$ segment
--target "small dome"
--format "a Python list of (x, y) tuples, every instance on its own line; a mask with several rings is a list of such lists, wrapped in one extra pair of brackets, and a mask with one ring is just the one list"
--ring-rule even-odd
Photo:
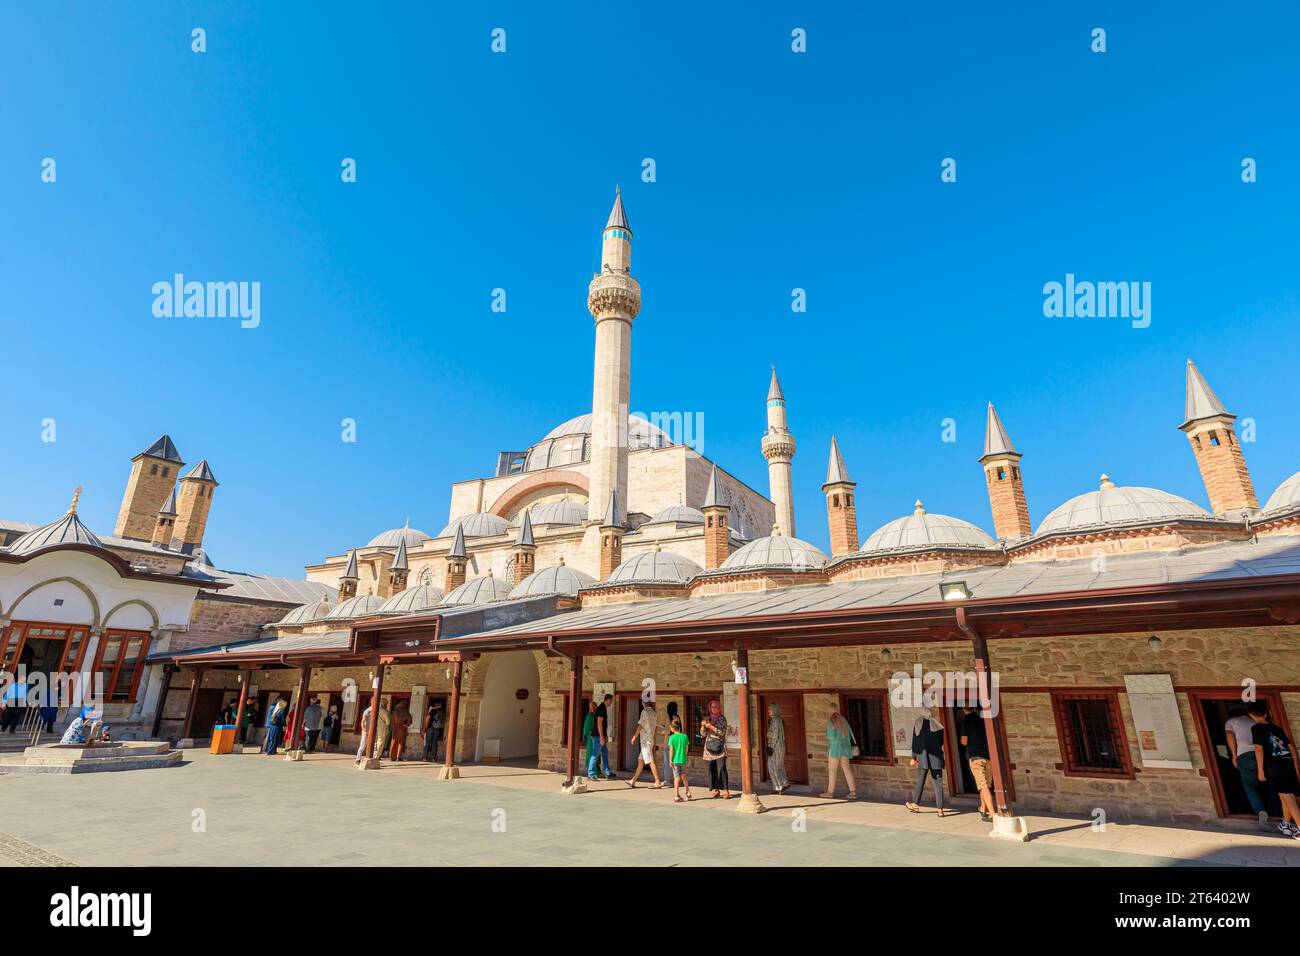
[(67, 545), (84, 545), (101, 549), (105, 546), (80, 520), (76, 513), (71, 511), (57, 520), (28, 532), (15, 540), (7, 549), (10, 554), (31, 554), (51, 548)]
[(588, 587), (596, 583), (592, 577), (580, 571), (562, 564), (537, 571), (525, 578), (509, 592), (509, 598), (514, 599), (557, 594), (576, 596), (580, 588)]
[(304, 625), (328, 616), (331, 611), (331, 606), (325, 601), (317, 601), (302, 605), (292, 610), (276, 623), (277, 626)]
[(646, 524), (672, 523), (697, 525), (704, 523), (704, 515), (700, 510), (679, 504), (665, 508), (652, 517)]
[(1272, 494), (1262, 509), (1265, 513), (1274, 511), (1287, 510), (1300, 506), (1300, 472), (1297, 472), (1281, 484)]
[(443, 604), (461, 606), (483, 604), (506, 599), (510, 593), (510, 585), (505, 581), (496, 579), (490, 574), (468, 580), (446, 595)]
[[(533, 525), (549, 524), (564, 525), (581, 525), (587, 520), (588, 510), (585, 505), (581, 505), (566, 497), (561, 500), (544, 503), (530, 508), (530, 520)], [(514, 528), (522, 522), (523, 510), (509, 523)]]
[(360, 595), (342, 602), (334, 608), (326, 615), (326, 619), (334, 620), (351, 619), (371, 616), (377, 613), (385, 603), (383, 599), (375, 595)]
[(627, 559), (618, 566), (604, 583), (611, 584), (656, 583), (683, 584), (701, 571), (700, 566), (686, 558), (672, 552), (659, 551), (657, 547), (652, 550), (643, 551)]
[(408, 548), (414, 548), (429, 539), (429, 535), (420, 530), (408, 527), (389, 529), (377, 535), (368, 542), (368, 547), (396, 548), (404, 541)]
[(509, 528), (509, 522), (500, 516), (489, 513), (473, 513), (457, 519), (448, 525), (440, 532), (439, 537), (451, 537), (456, 533), (457, 525), (461, 527), (466, 538), (479, 537), (486, 537), (506, 533)]
[(863, 544), (858, 554), (927, 549), (972, 549), (993, 550), (997, 548), (997, 542), (980, 528), (969, 522), (945, 515), (927, 513), (918, 500), (914, 513), (888, 522), (870, 535)]
[(378, 610), (378, 614), (412, 614), (440, 606), (444, 603), (444, 593), (442, 589), (431, 585), (423, 585), (408, 588), (389, 598)]
[(1211, 517), (1205, 510), (1185, 499), (1160, 490), (1136, 486), (1116, 487), (1103, 475), (1101, 488), (1072, 498), (1046, 516), (1035, 531), (1040, 534), (1103, 526), (1153, 523), (1174, 519), (1207, 519)]
[[(591, 449), (592, 415), (588, 413), (569, 420), (555, 427), (527, 450), (524, 467), (527, 472), (581, 463), (590, 459)], [(627, 442), (629, 450), (668, 447), (674, 443), (664, 431), (639, 416), (628, 415)]]
[(800, 539), (778, 535), (754, 539), (729, 556), (721, 566), (721, 570), (735, 570), (769, 568), (797, 570), (810, 570), (823, 568), (828, 562), (827, 556), (816, 547)]

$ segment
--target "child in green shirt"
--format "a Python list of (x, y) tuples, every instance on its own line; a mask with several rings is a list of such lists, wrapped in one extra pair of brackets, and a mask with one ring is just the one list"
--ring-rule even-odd
[(680, 791), (681, 786), (685, 785), (685, 800), (692, 800), (692, 795), (685, 772), (689, 739), (682, 731), (682, 726), (680, 718), (673, 718), (671, 725), (672, 732), (668, 739), (668, 745), (670, 752), (670, 761), (673, 778), (674, 802), (679, 803), (683, 801)]

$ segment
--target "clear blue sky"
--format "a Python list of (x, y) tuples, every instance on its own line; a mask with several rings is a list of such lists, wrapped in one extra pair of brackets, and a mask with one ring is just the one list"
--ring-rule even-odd
[[(985, 403), (994, 400), (1022, 453), (1033, 520), (1109, 473), (1117, 483), (1156, 486), (1206, 503), (1181, 422), (1185, 358), (1193, 357), (1232, 412), (1256, 419), (1258, 441), (1245, 449), (1261, 499), (1300, 466), (1295, 379), (1300, 240), (1297, 14), (1292, 4), (1028, 4), (1002, 12), (985, 4), (781, 3), (628, 5), (420, 4), (384, 15), (362, 4), (6, 4), (0, 16), (0, 310), (7, 389), (0, 425), (0, 517), (41, 522), (61, 514), (76, 484), (90, 526), (110, 532), (132, 456), (167, 431), (190, 463), (206, 456), (221, 483), (206, 544), (220, 567), (288, 574), (405, 520), (434, 534), (446, 521), (450, 482), (490, 473), (498, 450), (524, 448), (558, 422), (590, 409), (593, 328), (584, 300), (615, 183), (623, 184), (645, 304), (633, 334), (632, 407), (705, 414), (705, 454), (764, 492), (767, 472), (758, 451), (770, 362), (778, 363), (799, 448), (794, 467), (800, 536), (826, 546), (823, 474), (833, 432), (858, 483), (862, 535), (923, 499), (928, 508), (992, 527), (979, 464)], [(154, 318), (150, 286), (175, 274), (262, 283), (261, 327), (243, 331), (234, 320)], [(1152, 323), (1043, 317), (1042, 285), (1065, 277), (1152, 282)], [(340, 183), (341, 158), (357, 158), (358, 183)], [(807, 28), (808, 53), (790, 52), (791, 28)], [(507, 29), (507, 54), (489, 52), (492, 28)], [(940, 183), (942, 158), (958, 160), (958, 182)], [(792, 288), (807, 288), (808, 313), (790, 311)], [(1090, 52), (1092, 27), (1107, 29), (1107, 53)], [(508, 312), (490, 312), (492, 288), (507, 289)], [(340, 442), (342, 418), (357, 419), (358, 442)], [(57, 159), (57, 184), (40, 182), (44, 156)], [(1240, 182), (1245, 156), (1258, 160), (1258, 183)], [(207, 29), (207, 53), (190, 52), (194, 26)], [(656, 159), (658, 182), (640, 182), (642, 158)], [(57, 420), (57, 443), (41, 443), (41, 419)], [(941, 442), (943, 419), (956, 419), (958, 442)]]

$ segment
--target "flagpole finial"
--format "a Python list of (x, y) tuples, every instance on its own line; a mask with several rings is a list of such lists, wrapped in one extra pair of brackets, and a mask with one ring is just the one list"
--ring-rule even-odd
[(77, 511), (78, 502), (83, 490), (81, 486), (77, 486), (74, 491), (70, 507), (67, 513), (69, 515), (75, 515)]

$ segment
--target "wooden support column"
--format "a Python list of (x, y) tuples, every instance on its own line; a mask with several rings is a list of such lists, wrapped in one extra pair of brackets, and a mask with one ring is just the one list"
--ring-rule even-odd
[(182, 732), (182, 739), (192, 740), (192, 731), (197, 702), (198, 693), (201, 687), (204, 670), (203, 666), (196, 666), (192, 679)]
[(570, 659), (570, 672), (567, 721), (568, 725), (566, 760), (566, 778), (563, 786), (573, 792), (578, 785), (578, 757), (583, 716), (581, 710), (582, 697), (583, 659), (582, 654), (574, 654)]
[(284, 742), (286, 753), (297, 750), (296, 739), (301, 733), (302, 722), (306, 707), (306, 697), (309, 688), (311, 664), (303, 664), (300, 670), (300, 677), (297, 702), (294, 711), (292, 723), (292, 734), (295, 739)]
[(455, 764), (455, 754), (458, 730), (461, 692), (464, 664), (462, 659), (456, 659), (452, 665), (452, 685), (447, 718), (444, 764), (439, 773), (439, 779), (446, 780), (459, 778), (459, 772)]
[(739, 713), (740, 760), (742, 790), (741, 797), (738, 809), (743, 812), (760, 813), (766, 809), (761, 803), (753, 789), (751, 718), (750, 711), (749, 670), (748, 648), (741, 643), (736, 647), (737, 685), (737, 693)]
[(174, 664), (168, 663), (163, 665), (163, 679), (150, 736), (156, 740), (160, 731), (161, 722), (163, 718), (172, 678), (178, 667)]
[(380, 761), (374, 757), (380, 701), (384, 671), (384, 665), (380, 662), (376, 662), (375, 677), (372, 682), (372, 692), (370, 706), (370, 716), (366, 733), (364, 755), (360, 764), (361, 769), (377, 769), (380, 765)]
[(248, 690), (251, 679), (252, 670), (245, 668), (240, 668), (240, 693), (235, 714), (235, 733), (236, 743), (240, 742), (240, 732), (243, 726), (243, 716), (247, 701)]

